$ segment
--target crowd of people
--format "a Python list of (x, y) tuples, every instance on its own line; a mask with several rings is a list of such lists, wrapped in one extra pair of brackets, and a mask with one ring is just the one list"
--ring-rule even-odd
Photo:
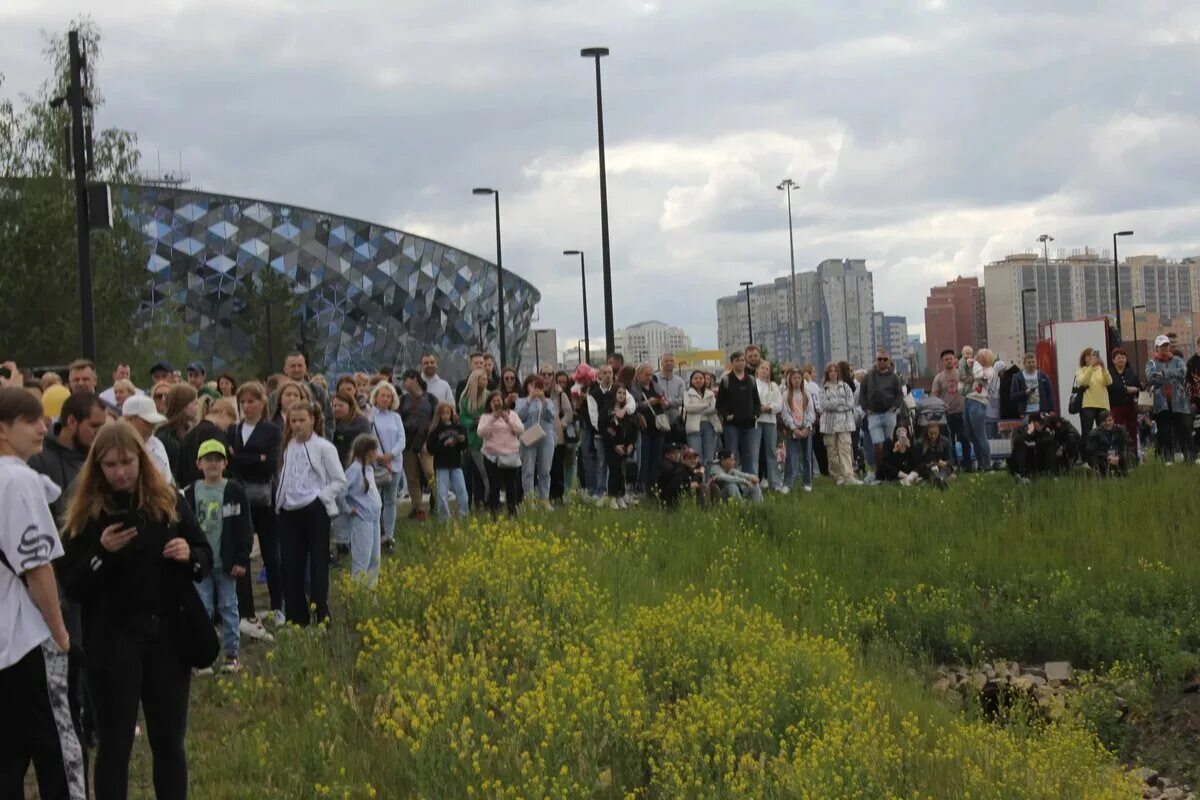
[[(280, 374), (246, 382), (227, 372), (210, 379), (203, 363), (154, 365), (144, 391), (121, 363), (100, 392), (95, 364), (84, 359), (37, 377), (7, 361), (0, 378), (0, 702), (28, 721), (27, 732), (1, 749), (0, 796), (18, 796), (30, 761), (35, 765), (42, 798), (81, 798), (91, 745), (95, 744), (94, 787), (98, 800), (125, 797), (139, 705), (145, 715), (157, 797), (183, 798), (188, 784), (184, 742), (190, 683), (195, 673), (238, 669), (242, 637), (271, 641), (270, 626), (319, 624), (329, 619), (329, 567), (345, 560), (353, 577), (374, 585), (383, 555), (395, 546), (398, 510), (406, 503), (412, 524), (481, 512), (517, 514), (523, 506), (548, 507), (573, 495), (602, 506), (763, 501), (765, 492), (811, 491), (818, 474), (841, 486), (869, 483), (928, 484), (945, 490), (960, 472), (1006, 468), (1023, 482), (1085, 466), (1099, 476), (1121, 475), (1140, 461), (1151, 440), (1164, 463), (1195, 459), (1194, 414), (1200, 395), (1200, 354), (1186, 362), (1164, 335), (1140, 375), (1124, 350), (1082, 352), (1070, 395), (1078, 429), (1055, 407), (1055, 387), (1031, 354), (1008, 366), (987, 349), (943, 352), (928, 395), (919, 399), (882, 351), (870, 369), (769, 363), (755, 345), (729, 355), (726, 370), (679, 372), (669, 352), (657, 364), (627, 365), (618, 353), (596, 368), (584, 364), (569, 373), (544, 365), (523, 377), (485, 353), (471, 353), (468, 374), (454, 386), (439, 375), (437, 357), (426, 353), (418, 368), (326, 377), (310, 374), (304, 354), (289, 353)], [(214, 653), (199, 652), (195, 618), (214, 636)], [(256, 610), (254, 584), (265, 583), (267, 609)]]

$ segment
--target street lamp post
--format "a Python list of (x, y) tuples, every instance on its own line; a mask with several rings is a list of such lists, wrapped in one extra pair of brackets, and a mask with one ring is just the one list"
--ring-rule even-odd
[(497, 286), (498, 294), (497, 306), (498, 310), (499, 362), (502, 370), (506, 365), (505, 303), (504, 288), (504, 273), (502, 263), (501, 230), (499, 198), (499, 190), (483, 187), (473, 188), (473, 194), (481, 196), (494, 195), (495, 215), (496, 243)]
[(791, 350), (790, 356), (793, 361), (799, 361), (796, 338), (798, 323), (796, 303), (796, 279), (791, 194), (793, 189), (799, 188), (791, 178), (785, 178), (776, 188), (785, 192), (787, 196), (789, 231), (790, 266), (791, 272), (789, 312), (790, 318), (789, 346)]
[(588, 317), (587, 295), (586, 290), (586, 276), (584, 251), (574, 250), (564, 250), (562, 255), (578, 255), (580, 260), (581, 278), (583, 309), (584, 342), (587, 361), (590, 365), (590, 339)]
[(1030, 352), (1028, 346), (1028, 330), (1026, 315), (1027, 304), (1026, 299), (1026, 295), (1031, 294), (1037, 294), (1036, 288), (1026, 288), (1021, 291), (1022, 338), (1022, 353), (1026, 352)]
[(753, 284), (751, 281), (744, 281), (739, 283), (746, 290), (746, 299), (748, 320), (748, 331), (749, 337), (748, 346), (754, 343), (752, 321), (750, 289)]
[(1117, 237), (1132, 236), (1133, 230), (1128, 230), (1113, 233), (1113, 273), (1115, 308), (1115, 317), (1119, 340), (1122, 338), (1121, 333), (1120, 302), (1119, 289), (1119, 274), (1117, 244)]
[(580, 53), (581, 57), (594, 59), (595, 65), (598, 136), (602, 248), (603, 282), (606, 347), (607, 356), (614, 355), (615, 329), (614, 331), (608, 211), (602, 93), (600, 59), (609, 55), (609, 49), (603, 47), (583, 48)]
[(1144, 311), (1147, 307), (1143, 304), (1133, 306), (1131, 310), (1132, 316), (1133, 332), (1134, 340), (1133, 344), (1135, 365), (1135, 374), (1141, 376), (1140, 361), (1138, 347), (1140, 342), (1137, 329), (1137, 315), (1139, 311)]

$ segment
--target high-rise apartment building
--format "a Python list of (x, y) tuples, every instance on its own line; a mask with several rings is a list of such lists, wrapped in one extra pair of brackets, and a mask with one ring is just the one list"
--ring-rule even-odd
[(691, 339), (681, 328), (656, 321), (644, 321), (616, 331), (614, 335), (614, 350), (624, 356), (627, 365), (634, 365), (644, 362), (650, 363), (657, 370), (660, 357), (665, 353), (692, 349)]
[[(988, 336), (991, 347), (1009, 358), (1031, 348), (1036, 339), (1038, 322), (1050, 320), (1065, 321), (1115, 315), (1112, 256), (1086, 249), (1047, 260), (1037, 253), (1015, 254), (985, 266)], [(1132, 342), (1132, 308), (1145, 305), (1144, 313), (1158, 319), (1174, 321), (1186, 328), (1196, 327), (1192, 321), (1200, 312), (1200, 258), (1195, 257), (1174, 261), (1154, 256), (1134, 256), (1126, 259), (1117, 270), (1124, 337)], [(1139, 330), (1139, 335), (1152, 337), (1157, 333)]]
[[(872, 318), (874, 313), (873, 279), (862, 259), (847, 260), (827, 259), (819, 264), (816, 270), (797, 274), (795, 295), (797, 323), (795, 353), (791, 345), (789, 295), (790, 277), (779, 278), (771, 283), (750, 287), (750, 312), (755, 343), (767, 345), (770, 360), (822, 365), (830, 361), (846, 360), (857, 366), (872, 360), (874, 343)], [(717, 302), (719, 347), (726, 352), (745, 348), (750, 334), (745, 290), (735, 295), (721, 298)]]
[(985, 291), (976, 277), (959, 277), (945, 285), (932, 288), (926, 302), (925, 313), (925, 365), (937, 365), (940, 352), (949, 349), (960, 352), (963, 347), (968, 345), (977, 348), (987, 346), (987, 323)]
[(885, 350), (896, 364), (907, 358), (909, 337), (906, 317), (886, 315), (882, 312), (875, 312), (872, 316), (873, 324), (873, 347), (874, 351)]

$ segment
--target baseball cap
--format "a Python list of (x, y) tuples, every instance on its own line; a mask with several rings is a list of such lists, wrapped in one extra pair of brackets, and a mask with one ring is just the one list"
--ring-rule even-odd
[(685, 447), (682, 449), (681, 454), (682, 458), (688, 458), (697, 457), (698, 455), (697, 451), (690, 447)]
[(126, 399), (121, 409), (121, 416), (126, 417), (138, 417), (153, 425), (163, 424), (167, 418), (158, 412), (153, 399), (146, 395), (135, 395)]
[(203, 374), (206, 374), (206, 370), (204, 364), (198, 361), (187, 363), (186, 370), (188, 372), (195, 372)]
[(153, 365), (150, 370), (151, 374), (158, 372), (163, 372), (172, 373), (175, 371), (173, 366), (169, 361), (161, 360)]
[(200, 459), (213, 454), (219, 455), (223, 458), (227, 458), (227, 454), (225, 446), (219, 441), (215, 439), (209, 439), (201, 444), (197, 453), (197, 458)]
[(1158, 347), (1172, 344), (1169, 336), (1165, 335), (1160, 335), (1156, 338), (1154, 343), (1155, 347)]
[(682, 446), (676, 442), (667, 443), (664, 447), (664, 452), (667, 453), (679, 452), (682, 450)]

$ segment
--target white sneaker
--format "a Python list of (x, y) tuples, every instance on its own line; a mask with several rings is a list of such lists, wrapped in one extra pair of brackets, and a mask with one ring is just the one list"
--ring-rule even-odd
[(846, 479), (845, 485), (854, 486), (860, 486), (865, 485), (863, 481), (855, 477)]
[(839, 477), (836, 481), (836, 485), (838, 486), (842, 486), (846, 485), (845, 479)]
[(241, 635), (261, 641), (270, 642), (274, 641), (273, 635), (267, 631), (261, 622), (256, 618), (249, 618), (240, 620), (239, 629)]
[(265, 617), (266, 621), (277, 627), (283, 626), (286, 622), (286, 618), (283, 611), (278, 609), (272, 611)]
[(782, 485), (778, 487), (777, 486), (776, 491), (781, 494), (786, 495), (790, 493), (790, 489), (786, 486)]
[(803, 487), (803, 491), (806, 492), (810, 493), (813, 491), (812, 486), (808, 485), (804, 485)]
[(624, 510), (629, 508), (629, 504), (625, 497), (621, 497), (616, 499), (616, 508)]

